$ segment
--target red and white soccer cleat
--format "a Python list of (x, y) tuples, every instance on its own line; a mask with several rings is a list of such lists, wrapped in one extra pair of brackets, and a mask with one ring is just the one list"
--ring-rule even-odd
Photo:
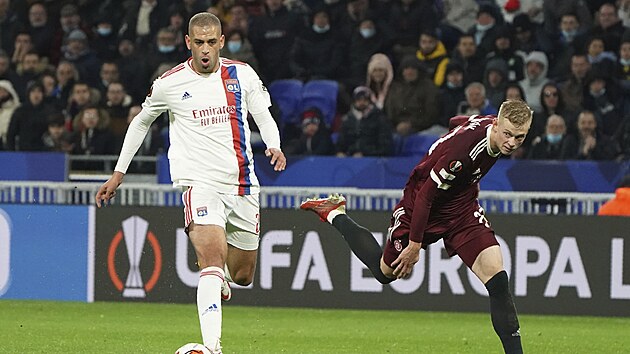
[(345, 214), (346, 199), (343, 195), (339, 194), (332, 194), (325, 198), (310, 198), (308, 199), (300, 205), (300, 209), (305, 210), (309, 210), (315, 212), (319, 216), (322, 221), (326, 222), (327, 218), (331, 211), (336, 210), (340, 212)]
[(230, 300), (232, 295), (231, 290), (231, 288), (228, 281), (224, 279), (221, 288), (221, 297), (223, 301), (228, 301)]

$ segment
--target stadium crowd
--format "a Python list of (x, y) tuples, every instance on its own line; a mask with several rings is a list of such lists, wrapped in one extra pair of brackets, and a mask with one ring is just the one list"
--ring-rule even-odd
[[(329, 123), (320, 109), (303, 106), (296, 121), (284, 122), (277, 106), (272, 107), (283, 136), (285, 153), (348, 156), (384, 156), (400, 154), (401, 141), (417, 134), (438, 135), (446, 131), (450, 116), (494, 113), (505, 98), (523, 98), (534, 111), (534, 120), (525, 145), (510, 158), (613, 160), (630, 159), (630, 0), (605, 1), (561, 0), (271, 0), (43, 0), (0, 0), (0, 149), (20, 151), (61, 151), (73, 154), (118, 154), (128, 124), (138, 111), (154, 79), (190, 56), (184, 41), (189, 18), (198, 11), (211, 11), (224, 22), (225, 45), (220, 55), (245, 62), (257, 70), (266, 85), (290, 78), (302, 81), (335, 80), (339, 86), (333, 120)], [(168, 116), (156, 120), (139, 153), (152, 156), (167, 147)]]

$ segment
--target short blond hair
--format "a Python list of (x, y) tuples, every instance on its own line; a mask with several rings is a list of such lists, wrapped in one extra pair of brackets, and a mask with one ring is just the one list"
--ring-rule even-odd
[(505, 100), (501, 105), (499, 109), (498, 116), (499, 120), (506, 119), (510, 122), (516, 127), (520, 127), (525, 125), (531, 122), (533, 116), (533, 112), (526, 102), (519, 100)]
[(214, 27), (218, 28), (221, 33), (222, 31), (222, 27), (220, 19), (213, 14), (208, 12), (201, 12), (194, 15), (189, 21), (189, 36), (192, 27), (203, 27), (207, 26)]

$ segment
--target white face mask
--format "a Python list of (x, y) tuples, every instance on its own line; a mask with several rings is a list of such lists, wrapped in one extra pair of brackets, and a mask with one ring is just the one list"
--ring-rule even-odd
[(483, 32), (488, 30), (494, 26), (494, 23), (491, 23), (486, 25), (482, 25), (478, 23), (475, 25), (477, 30)]
[(330, 25), (327, 25), (323, 27), (320, 27), (314, 24), (313, 24), (312, 28), (314, 32), (321, 34), (324, 33), (328, 32), (330, 29)]
[(620, 58), (620, 63), (625, 66), (626, 66), (630, 65), (630, 59), (628, 59)]
[(447, 87), (451, 89), (462, 87), (462, 85), (460, 84), (458, 84), (448, 81), (447, 80), (446, 85)]
[(577, 32), (577, 30), (568, 31), (564, 31), (563, 29), (562, 33), (564, 37), (571, 40), (572, 39), (576, 36)]
[(376, 32), (375, 29), (371, 28), (364, 28), (359, 30), (362, 37), (366, 39), (370, 38), (374, 36)]

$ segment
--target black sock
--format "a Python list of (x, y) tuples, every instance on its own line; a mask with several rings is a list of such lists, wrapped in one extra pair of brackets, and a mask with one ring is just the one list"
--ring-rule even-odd
[(387, 284), (395, 280), (385, 276), (380, 269), (380, 261), (382, 254), (382, 248), (374, 238), (370, 231), (354, 222), (350, 217), (345, 214), (340, 214), (333, 219), (332, 225), (341, 233), (353, 252), (370, 270), (375, 278), (382, 284)]
[(508, 279), (506, 271), (501, 271), (491, 278), (485, 285), (489, 293), (492, 324), (502, 343), (506, 354), (523, 354), (519, 329), (519, 323), (516, 310), (508, 285)]

